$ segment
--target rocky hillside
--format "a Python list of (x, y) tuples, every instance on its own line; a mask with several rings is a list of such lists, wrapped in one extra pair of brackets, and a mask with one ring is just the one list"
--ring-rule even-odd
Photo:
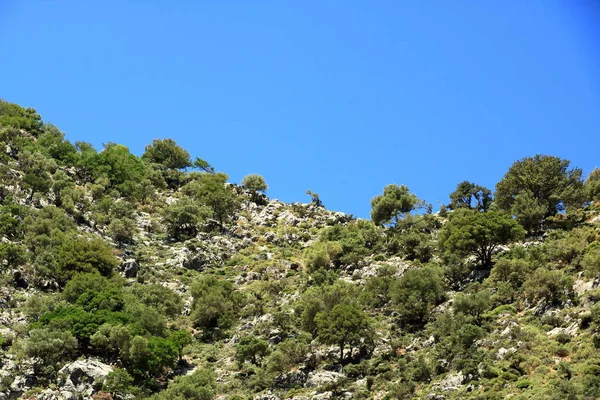
[(59, 129), (43, 122), (35, 110), (0, 101), (0, 268), (2, 283), (0, 302), (0, 399), (258, 399), (600, 399), (600, 170), (593, 171), (584, 182), (581, 171), (557, 157), (539, 155), (515, 162), (493, 191), (466, 181), (459, 184), (448, 205), (436, 213), (405, 186), (388, 185), (373, 201), (372, 221), (358, 220), (344, 213), (327, 211), (317, 194), (309, 192), (310, 204), (286, 203), (266, 197), (267, 184), (259, 175), (249, 175), (237, 186), (203, 159), (194, 158), (170, 139), (155, 139), (140, 158), (121, 145), (110, 143), (99, 152), (86, 142), (69, 143)]

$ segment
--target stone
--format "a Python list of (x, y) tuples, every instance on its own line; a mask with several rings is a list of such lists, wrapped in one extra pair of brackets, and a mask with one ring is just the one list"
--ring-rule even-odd
[(292, 372), (283, 373), (277, 376), (274, 380), (274, 387), (286, 389), (290, 389), (298, 387), (303, 387), (307, 380), (307, 376), (304, 372), (300, 371), (290, 371)]
[(457, 372), (459, 373), (454, 374), (450, 374), (443, 380), (438, 384), (442, 391), (449, 391), (458, 390), (465, 380), (465, 376), (463, 375), (462, 371)]
[(82, 360), (78, 360), (63, 367), (59, 372), (60, 379), (59, 382), (64, 391), (80, 393), (90, 396), (97, 391), (101, 389), (102, 385), (108, 374), (112, 372), (113, 368), (109, 365), (103, 363), (95, 359), (86, 359)]
[(333, 383), (344, 376), (343, 374), (337, 372), (329, 371), (320, 371), (314, 372), (309, 373), (308, 378), (306, 382), (306, 387), (317, 387), (322, 385), (327, 384)]
[(136, 277), (139, 270), (139, 266), (138, 262), (134, 259), (126, 259), (119, 267), (119, 271), (120, 271), (122, 276), (126, 278), (132, 278)]

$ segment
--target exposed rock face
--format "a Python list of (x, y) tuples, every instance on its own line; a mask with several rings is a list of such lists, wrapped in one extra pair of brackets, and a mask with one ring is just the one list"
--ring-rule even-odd
[(304, 372), (300, 371), (291, 371), (293, 372), (284, 373), (276, 377), (274, 381), (274, 386), (276, 387), (290, 389), (296, 387), (303, 387), (307, 380), (307, 376)]
[(102, 385), (108, 374), (114, 371), (112, 367), (97, 360), (90, 359), (79, 360), (65, 366), (59, 371), (59, 376), (63, 377), (61, 381), (61, 391), (75, 393), (79, 393), (89, 397), (97, 391), (101, 389)]
[(119, 267), (119, 270), (124, 278), (132, 278), (136, 277), (139, 270), (139, 265), (137, 261), (133, 259), (128, 259), (123, 262)]
[(322, 385), (331, 383), (335, 382), (339, 379), (345, 375), (337, 372), (329, 371), (319, 371), (317, 372), (313, 372), (309, 373), (308, 378), (306, 383), (306, 387), (318, 387)]

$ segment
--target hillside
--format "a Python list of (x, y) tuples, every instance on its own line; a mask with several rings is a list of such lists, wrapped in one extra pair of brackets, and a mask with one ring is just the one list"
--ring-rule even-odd
[(600, 169), (583, 178), (581, 171), (558, 157), (538, 155), (516, 161), (493, 190), (463, 181), (438, 213), (405, 186), (387, 185), (372, 201), (372, 222), (326, 209), (316, 193), (307, 192), (310, 203), (285, 203), (268, 197), (267, 183), (258, 175), (248, 175), (240, 185), (228, 183), (228, 176), (168, 139), (154, 139), (139, 158), (124, 146), (110, 142), (100, 152), (85, 142), (70, 143), (59, 129), (43, 122), (37, 111), (0, 100), (0, 250), (2, 289), (0, 300), (0, 399), (252, 399), (256, 400), (311, 399), (600, 399)]

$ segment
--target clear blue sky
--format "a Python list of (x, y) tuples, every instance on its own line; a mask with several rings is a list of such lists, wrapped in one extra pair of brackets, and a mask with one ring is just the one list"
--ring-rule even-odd
[(317, 191), (328, 208), (368, 217), (371, 199), (388, 183), (405, 184), (428, 203), (446, 202), (458, 182), (466, 179), (492, 188), (516, 159), (540, 153), (568, 158), (587, 173), (600, 163), (600, 3), (594, 0), (583, 1), (278, 1), (50, 1), (0, 0), (0, 98), (38, 109), (42, 116), (65, 131), (69, 139), (89, 141), (99, 148), (108, 141), (126, 144), (138, 156), (153, 138), (172, 137), (195, 156), (203, 157), (238, 183), (246, 173), (261, 173), (270, 185), (269, 196), (288, 201), (308, 201), (305, 190)]

